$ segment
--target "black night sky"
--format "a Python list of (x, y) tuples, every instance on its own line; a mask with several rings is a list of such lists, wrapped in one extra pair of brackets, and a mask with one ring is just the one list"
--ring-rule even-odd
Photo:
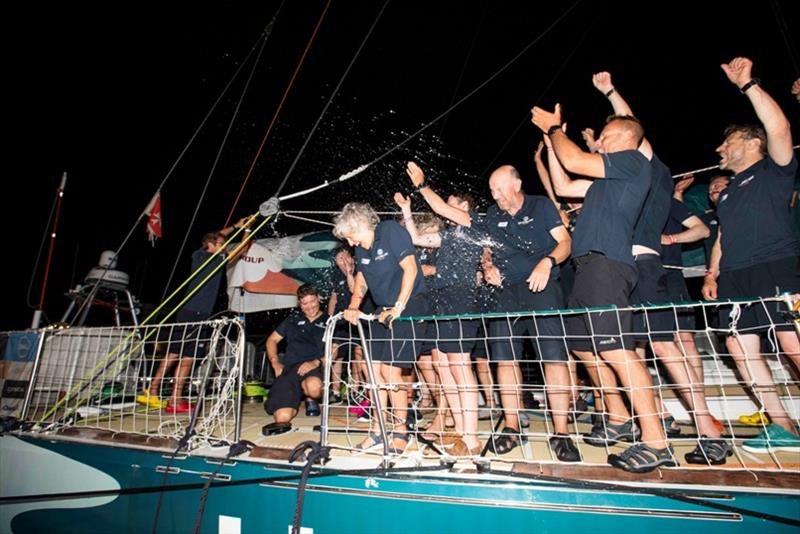
[[(81, 281), (104, 249), (117, 249), (250, 49), (257, 48), (177, 166), (161, 192), (164, 237), (151, 248), (141, 219), (120, 255), (120, 268), (132, 275), (131, 287), (144, 303), (158, 302), (185, 235), (189, 236), (172, 287), (188, 273), (186, 260), (204, 233), (222, 227), (306, 45), (327, 1), (284, 2), (255, 69), (260, 36), (282, 2), (270, 0), (261, 2), (168, 3), (19, 5), (6, 11), (4, 35), (5, 165), (6, 293), (0, 319), (2, 330), (28, 327), (41, 290), (43, 264), (34, 273), (35, 261), (62, 172), (69, 174), (47, 292), (46, 320), (59, 321), (67, 303), (65, 291)], [(509, 162), (521, 169), (528, 192), (540, 192), (531, 156), (541, 136), (530, 123), (529, 109), (536, 103), (548, 108), (561, 101), (573, 140), (585, 126), (599, 128), (612, 109), (590, 83), (593, 72), (609, 70), (617, 87), (641, 119), (657, 153), (675, 173), (716, 164), (715, 151), (727, 123), (756, 121), (749, 103), (726, 78), (718, 65), (740, 54), (752, 58), (764, 88), (778, 101), (797, 130), (800, 108), (789, 90), (798, 76), (798, 4), (789, 0), (761, 2), (539, 2), (390, 0), (293, 171), (283, 193), (296, 191), (337, 177), (384, 154), (491, 77), (527, 46), (536, 42), (500, 74), (424, 132), (351, 181), (285, 204), (286, 209), (335, 210), (354, 198), (388, 209), (393, 191), (408, 189), (403, 166), (410, 157), (423, 163), (441, 193), (455, 187), (469, 188), (489, 199), (485, 182), (492, 168)], [(385, 2), (333, 0), (236, 208), (235, 217), (253, 213), (279, 186)], [(283, 220), (272, 231), (291, 234), (323, 228)], [(197, 221), (188, 226), (199, 203)]]

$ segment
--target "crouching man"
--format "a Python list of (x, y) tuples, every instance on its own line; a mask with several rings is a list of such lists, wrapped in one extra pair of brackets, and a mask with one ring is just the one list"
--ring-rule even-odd
[[(263, 428), (266, 434), (277, 433), (291, 429), (289, 423), (297, 414), (300, 403), (304, 397), (314, 402), (320, 400), (324, 391), (322, 368), (324, 353), (323, 336), (328, 315), (320, 310), (320, 299), (317, 289), (308, 283), (300, 287), (297, 292), (299, 312), (294, 312), (282, 322), (268, 338), (266, 342), (266, 352), (275, 373), (276, 378), (272, 386), (265, 408), (268, 414), (274, 416), (274, 423)], [(282, 363), (278, 357), (278, 344), (285, 339), (286, 347)]]

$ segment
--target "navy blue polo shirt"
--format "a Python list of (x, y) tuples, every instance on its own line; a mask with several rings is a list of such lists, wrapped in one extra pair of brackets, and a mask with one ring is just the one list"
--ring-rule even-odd
[[(202, 315), (210, 316), (214, 311), (215, 305), (217, 298), (224, 269), (220, 268), (184, 305), (182, 309)], [(211, 272), (225, 261), (225, 255), (221, 253), (208, 263), (189, 283), (186, 290), (187, 294), (191, 293), (206, 277)], [(212, 256), (212, 253), (202, 249), (193, 251), (191, 263), (191, 272), (194, 273)]]
[(426, 288), (419, 259), (415, 256), (415, 247), (408, 232), (395, 221), (391, 220), (381, 221), (376, 227), (373, 244), (369, 250), (357, 246), (355, 250), (356, 264), (358, 271), (363, 273), (376, 306), (392, 307), (397, 301), (400, 291), (403, 272), (399, 262), (408, 256), (413, 256), (417, 265), (417, 272), (411, 297), (425, 292)]
[(768, 156), (732, 178), (727, 188), (719, 197), (717, 212), (722, 230), (722, 255), (720, 270), (724, 271), (738, 269), (762, 263), (800, 255), (800, 242), (792, 223), (789, 205), (793, 189), (794, 177), (798, 164), (794, 156), (787, 166), (779, 166)]
[(441, 242), (436, 261), (436, 275), (429, 277), (428, 282), (432, 288), (439, 289), (456, 285), (472, 287), (476, 285), (476, 274), (479, 269), (481, 256), (486, 239), (485, 234), (476, 226), (469, 226), (453, 225), (440, 232)]
[(670, 169), (654, 154), (651, 162), (652, 170), (652, 178), (651, 185), (634, 227), (633, 244), (647, 247), (660, 254), (662, 246), (660, 240), (670, 212), (670, 202), (673, 192), (673, 182)]
[[(550, 233), (552, 229), (563, 226), (561, 219), (551, 200), (547, 197), (534, 195), (524, 195), (524, 201), (519, 211), (512, 216), (495, 205), (490, 207), (483, 222), (483, 228), (492, 241), (493, 264), (497, 266), (504, 278), (504, 283), (516, 284), (527, 280), (535, 266), (557, 246), (557, 242)], [(551, 279), (557, 279), (559, 270), (556, 266), (551, 272)]]
[(572, 246), (573, 257), (578, 257), (594, 251), (604, 254), (608, 258), (635, 267), (632, 254), (633, 228), (651, 184), (652, 168), (648, 159), (637, 150), (628, 150), (604, 155), (605, 178), (595, 179), (587, 191), (573, 237)]
[[(680, 201), (672, 197), (670, 208), (669, 216), (663, 233), (669, 235), (680, 233), (684, 230), (683, 222), (694, 215), (691, 210)], [(661, 256), (663, 265), (676, 266), (682, 266), (682, 249), (681, 244), (676, 243), (671, 245), (662, 245), (662, 249)]]
[(352, 296), (345, 274), (335, 265), (331, 269), (331, 274), (330, 278), (332, 286), (332, 291), (336, 296), (336, 304), (334, 313), (338, 313), (347, 309), (351, 300)]
[(278, 325), (275, 331), (286, 340), (286, 348), (282, 363), (287, 367), (300, 363), (320, 358), (324, 356), (324, 348), (323, 337), (325, 330), (325, 324), (328, 318), (328, 314), (322, 313), (316, 320), (311, 321), (301, 312), (295, 311)]

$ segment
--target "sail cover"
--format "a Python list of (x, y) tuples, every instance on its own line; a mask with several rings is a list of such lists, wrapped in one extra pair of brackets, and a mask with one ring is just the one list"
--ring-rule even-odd
[(266, 310), (293, 307), (297, 305), (296, 292), (299, 286), (305, 283), (311, 283), (317, 286), (321, 293), (325, 294), (329, 291), (330, 281), (330, 270), (333, 264), (332, 258), (334, 251), (341, 243), (328, 230), (279, 238), (260, 239), (251, 241), (249, 248), (239, 259), (228, 266), (227, 274), (230, 309), (240, 313), (249, 313)]

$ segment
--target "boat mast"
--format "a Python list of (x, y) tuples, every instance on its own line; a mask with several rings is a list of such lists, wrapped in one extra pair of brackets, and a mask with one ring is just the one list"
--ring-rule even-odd
[(59, 186), (56, 192), (56, 210), (51, 234), (47, 260), (44, 273), (40, 298), (38, 307), (34, 312), (31, 328), (39, 328), (44, 305), (47, 284), (51, 262), (53, 254), (59, 220), (61, 205), (67, 179), (67, 173), (64, 172)]

